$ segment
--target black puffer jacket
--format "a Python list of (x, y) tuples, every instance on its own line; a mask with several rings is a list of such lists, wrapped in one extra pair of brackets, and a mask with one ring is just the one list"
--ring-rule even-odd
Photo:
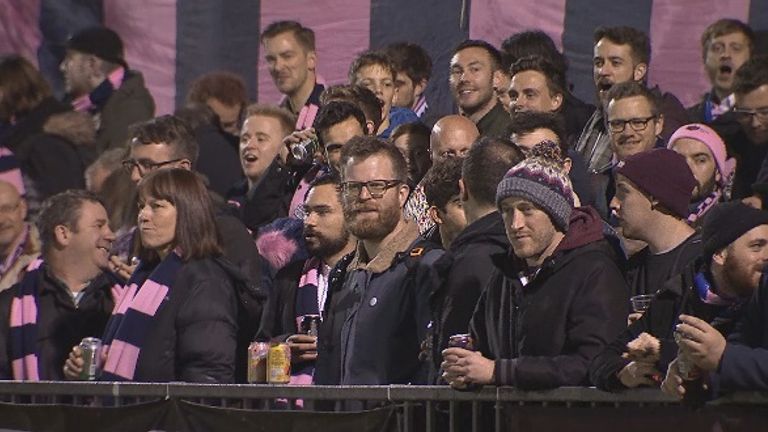
[(493, 257), (496, 268), (487, 287), (481, 296), (471, 322), (471, 332), (483, 357), (495, 359), (495, 384), (510, 385), (526, 389), (536, 389), (588, 385), (588, 363), (623, 330), (626, 324), (628, 288), (612, 257), (613, 252), (602, 234), (602, 225), (596, 211), (588, 207), (574, 210), (567, 234), (553, 254), (545, 261), (536, 275), (524, 286), (518, 276), (526, 265), (511, 254), (501, 254)]

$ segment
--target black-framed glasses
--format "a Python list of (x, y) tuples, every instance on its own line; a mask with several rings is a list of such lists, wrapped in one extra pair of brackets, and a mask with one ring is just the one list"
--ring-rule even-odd
[(359, 196), (362, 191), (363, 187), (365, 187), (372, 198), (378, 199), (382, 198), (388, 189), (398, 185), (403, 184), (403, 181), (397, 180), (372, 180), (365, 182), (358, 182), (350, 181), (341, 183), (341, 189), (344, 195), (355, 198)]
[(738, 120), (745, 121), (749, 120), (750, 121), (755, 118), (762, 122), (768, 121), (768, 107), (763, 107), (755, 109), (745, 109), (734, 107), (732, 111)]
[(640, 132), (646, 129), (650, 121), (656, 119), (656, 115), (643, 118), (634, 118), (626, 120), (621, 119), (617, 119), (608, 121), (608, 125), (611, 133), (619, 133), (623, 132), (628, 124), (632, 130), (636, 132)]
[(132, 173), (134, 169), (138, 169), (140, 174), (142, 176), (149, 172), (170, 164), (176, 163), (181, 161), (186, 158), (179, 158), (162, 162), (153, 162), (149, 160), (145, 159), (136, 160), (134, 159), (126, 159), (121, 162), (122, 167), (129, 173)]

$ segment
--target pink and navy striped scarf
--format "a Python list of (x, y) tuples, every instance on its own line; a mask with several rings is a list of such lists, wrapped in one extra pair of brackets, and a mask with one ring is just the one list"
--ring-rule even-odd
[(105, 362), (100, 380), (105, 381), (133, 381), (142, 347), (152, 327), (159, 310), (169, 301), (172, 287), (183, 262), (176, 252), (172, 252), (158, 264), (144, 281), (141, 276), (146, 274), (141, 263), (132, 276), (122, 297), (116, 301), (116, 307), (107, 325), (103, 339)]
[(37, 334), (37, 306), (39, 273), (43, 270), (43, 260), (38, 259), (29, 264), (26, 275), (17, 286), (11, 303), (10, 324), (10, 332), (12, 373), (15, 380), (39, 381), (40, 377), (38, 365)]
[[(320, 315), (318, 300), (319, 292), (319, 277), (323, 268), (323, 264), (321, 260), (313, 256), (305, 262), (299, 282), (296, 295), (295, 310), (295, 317), (298, 330), (301, 328), (301, 322), (304, 315)], [(314, 371), (314, 363), (306, 363), (301, 367), (294, 368), (291, 372), (290, 384), (295, 385), (302, 385), (311, 384)]]

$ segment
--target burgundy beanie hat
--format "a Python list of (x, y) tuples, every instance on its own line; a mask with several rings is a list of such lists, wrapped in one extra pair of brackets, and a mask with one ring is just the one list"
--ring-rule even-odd
[(662, 205), (681, 218), (687, 218), (689, 214), (689, 205), (693, 191), (697, 183), (683, 156), (671, 150), (660, 148), (633, 155), (617, 165), (616, 174), (620, 174), (628, 179), (646, 194), (656, 199)]

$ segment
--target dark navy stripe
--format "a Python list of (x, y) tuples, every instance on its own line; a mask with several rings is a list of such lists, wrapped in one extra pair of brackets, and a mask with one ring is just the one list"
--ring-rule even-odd
[[(385, 1), (373, 1), (371, 6), (370, 29), (370, 40), (373, 48), (380, 48), (393, 42), (408, 41), (422, 45), (431, 56), (433, 61), (432, 76), (426, 94), (427, 101), (429, 105), (429, 117), (434, 118), (437, 113), (447, 114), (455, 111), (453, 99), (448, 86), (449, 64), (453, 49), (460, 43), (469, 37), (469, 6), (465, 12), (462, 20), (462, 0), (436, 0), (417, 2), (410, 0), (389, 0)], [(466, 1), (467, 6), (471, 1)]]
[(768, 3), (764, 0), (751, 0), (750, 5), (748, 24), (755, 30), (756, 34), (755, 53), (764, 54), (768, 54)]
[(225, 70), (238, 74), (245, 80), (251, 100), (257, 100), (257, 67), (259, 51), (260, 19), (260, 0), (237, 2), (221, 0), (179, 0), (177, 4), (176, 71), (176, 107), (183, 105), (189, 85), (200, 75), (217, 70)]
[(124, 318), (126, 323), (130, 323), (130, 328), (122, 330), (117, 338), (124, 342), (141, 348), (144, 344), (151, 328), (154, 322), (154, 317), (132, 309), (129, 309), (126, 313)]
[(103, 0), (41, 0), (40, 5), (39, 25), (41, 33), (41, 45), (38, 51), (38, 57), (39, 69), (52, 85), (54, 92), (60, 99), (63, 95), (63, 79), (58, 67), (64, 56), (64, 46), (66, 42), (73, 34), (82, 29), (103, 23)]
[(592, 77), (593, 35), (595, 28), (602, 25), (609, 26), (629, 26), (648, 33), (650, 28), (652, 0), (617, 1), (613, 0), (591, 0), (587, 2), (576, 0), (567, 0), (563, 36), (563, 48), (569, 62), (568, 80), (574, 85), (574, 92), (576, 96), (589, 103), (594, 103), (596, 96)]
[[(27, 324), (20, 327), (9, 327), (9, 338), (12, 342), (11, 353), (11, 360), (22, 358), (27, 355), (35, 353), (37, 345), (37, 338), (36, 325), (31, 324)], [(32, 352), (28, 350), (32, 348)]]

